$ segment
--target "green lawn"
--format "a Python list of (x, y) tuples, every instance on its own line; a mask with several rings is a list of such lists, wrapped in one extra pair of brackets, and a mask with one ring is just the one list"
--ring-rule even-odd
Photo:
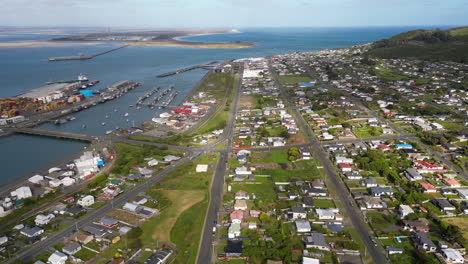
[(333, 200), (329, 199), (314, 199), (314, 207), (319, 208), (335, 208), (335, 204), (334, 204)]
[(366, 216), (373, 227), (373, 228), (381, 230), (389, 228), (397, 222), (396, 218), (392, 216), (377, 212), (370, 211), (366, 213)]
[(371, 128), (367, 128), (353, 129), (353, 131), (358, 137), (363, 138), (374, 137), (382, 135), (382, 131), (380, 128), (374, 127), (369, 127)]
[(451, 121), (436, 121), (436, 123), (438, 123), (443, 126), (444, 126), (444, 128), (450, 131), (455, 131), (457, 132), (462, 130), (466, 128), (461, 124), (456, 123)]
[(231, 184), (231, 191), (234, 192), (241, 190), (248, 192), (250, 194), (254, 193), (256, 197), (257, 200), (262, 200), (266, 202), (272, 202), (276, 200), (276, 193), (274, 189), (275, 185), (274, 187), (273, 181), (269, 183), (255, 184)]
[(96, 253), (85, 248), (82, 248), (81, 250), (77, 252), (74, 256), (86, 262), (87, 261), (96, 256)]
[(266, 157), (264, 154), (267, 152), (253, 152), (252, 155), (252, 162), (257, 163), (289, 163), (287, 152), (287, 150), (274, 150), (267, 153)]
[(374, 73), (380, 78), (387, 81), (393, 81), (408, 80), (411, 79), (407, 76), (399, 73), (390, 69), (385, 68), (380, 65), (377, 65), (375, 69), (374, 67)]

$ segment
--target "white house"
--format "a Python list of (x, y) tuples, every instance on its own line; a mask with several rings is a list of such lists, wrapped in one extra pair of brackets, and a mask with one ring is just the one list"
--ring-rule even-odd
[(335, 214), (333, 209), (315, 209), (317, 215), (320, 220), (333, 220), (335, 218)]
[(208, 165), (206, 164), (198, 164), (196, 168), (196, 171), (197, 173), (202, 172), (207, 172), (208, 168)]
[(399, 205), (398, 211), (399, 211), (401, 217), (403, 218), (412, 213), (414, 213), (414, 211), (410, 206), (406, 205)]
[(65, 264), (66, 260), (67, 262), (68, 257), (67, 255), (59, 251), (55, 251), (48, 259), (48, 263), (51, 264)]
[(78, 204), (84, 207), (87, 207), (93, 205), (95, 202), (95, 200), (93, 196), (92, 195), (88, 195), (82, 198), (77, 201)]
[(35, 175), (31, 177), (27, 180), (30, 182), (34, 184), (40, 184), (44, 179), (44, 177), (40, 175)]
[(12, 197), (16, 197), (18, 199), (24, 199), (32, 197), (32, 193), (30, 188), (27, 186), (23, 186), (21, 187), (20, 187), (14, 191), (13, 191), (10, 193)]
[(297, 232), (309, 232), (311, 231), (311, 227), (309, 221), (301, 220), (297, 220), (299, 221), (295, 221), (295, 225), (296, 225)]
[(143, 208), (142, 206), (134, 203), (126, 202), (123, 207), (124, 210), (134, 213), (136, 213), (140, 212)]
[(56, 216), (54, 214), (42, 215), (44, 214), (40, 214), (36, 216), (35, 220), (35, 224), (39, 226), (46, 225)]
[(443, 256), (447, 263), (464, 263), (464, 259), (460, 252), (459, 251), (452, 248), (448, 248), (444, 249), (441, 249), (441, 252)]
[(239, 223), (232, 223), (229, 228), (228, 231), (228, 238), (234, 238), (240, 236), (241, 230), (241, 224)]
[(8, 243), (8, 237), (7, 236), (3, 236), (1, 237), (0, 238), (0, 245), (2, 245), (6, 243), (7, 241)]
[(240, 167), (238, 167), (235, 169), (235, 173), (238, 175), (249, 175), (253, 173), (246, 167), (244, 166)]

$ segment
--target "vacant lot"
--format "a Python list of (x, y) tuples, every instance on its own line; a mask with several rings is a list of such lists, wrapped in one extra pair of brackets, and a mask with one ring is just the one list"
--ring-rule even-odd
[(286, 75), (284, 76), (279, 76), (279, 81), (284, 84), (292, 84), (304, 82), (308, 82), (311, 80), (309, 76), (300, 76), (290, 75)]
[(468, 224), (467, 226), (468, 220), (468, 216), (464, 215), (465, 216), (458, 217), (446, 218), (442, 218), (442, 221), (446, 222), (459, 227), (465, 239), (468, 240)]

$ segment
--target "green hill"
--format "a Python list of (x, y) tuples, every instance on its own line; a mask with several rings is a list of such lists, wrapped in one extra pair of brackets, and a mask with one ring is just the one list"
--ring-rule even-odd
[(468, 26), (442, 30), (414, 30), (402, 33), (389, 38), (374, 42), (367, 54), (370, 56), (384, 58), (413, 58), (429, 60), (444, 61), (454, 61), (468, 63)]

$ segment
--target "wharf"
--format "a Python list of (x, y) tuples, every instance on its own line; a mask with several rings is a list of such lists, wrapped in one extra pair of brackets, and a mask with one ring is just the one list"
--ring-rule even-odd
[(13, 129), (12, 132), (24, 134), (43, 136), (49, 137), (53, 137), (65, 139), (69, 139), (89, 142), (100, 139), (99, 138), (98, 136), (97, 136), (67, 132), (51, 130), (40, 129), (34, 128), (20, 128), (16, 129)]
[(200, 68), (214, 67), (213, 66), (213, 64), (217, 63), (217, 61), (213, 61), (206, 63), (192, 66), (180, 69), (175, 71), (171, 71), (166, 73), (160, 74), (156, 76), (157, 78), (161, 78), (177, 74), (195, 69)]
[(103, 55), (120, 49), (127, 47), (127, 45), (123, 46), (122, 46), (108, 50), (92, 55), (87, 56), (87, 55), (74, 56), (56, 57), (52, 57), (48, 58), (48, 61), (59, 61), (78, 60), (87, 60), (95, 58), (95, 57)]

